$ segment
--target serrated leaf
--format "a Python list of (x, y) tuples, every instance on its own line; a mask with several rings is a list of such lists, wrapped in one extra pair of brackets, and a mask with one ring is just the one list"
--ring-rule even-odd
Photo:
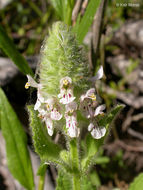
[(43, 125), (38, 115), (37, 111), (35, 111), (33, 106), (28, 106), (28, 110), (30, 115), (30, 125), (32, 129), (33, 139), (35, 150), (39, 155), (42, 161), (43, 160), (48, 160), (53, 162), (57, 160), (59, 157), (60, 152), (61, 148), (56, 144), (53, 143), (47, 134)]
[(83, 18), (82, 17), (80, 24), (78, 21), (77, 24), (75, 26), (74, 30), (75, 30), (77, 34), (77, 38), (80, 44), (81, 43), (82, 43), (93, 21), (94, 17), (95, 14), (98, 7), (99, 7), (100, 1), (101, 0), (90, 0), (87, 7), (84, 15)]
[(99, 126), (105, 126), (107, 131), (106, 135), (103, 137), (99, 139), (95, 139), (90, 135), (92, 134), (88, 134), (86, 138), (86, 142), (87, 152), (85, 157), (83, 158), (82, 163), (82, 167), (84, 171), (88, 168), (91, 163), (93, 164), (95, 160), (96, 161), (95, 157), (97, 152), (98, 152), (100, 147), (102, 146), (105, 139), (108, 133), (108, 129), (112, 122), (115, 118), (119, 112), (124, 106), (125, 105), (118, 105), (114, 108), (108, 113), (99, 121)]
[(10, 39), (2, 27), (0, 25), (0, 47), (5, 53), (16, 65), (22, 73), (27, 74), (33, 75), (33, 73), (27, 62), (21, 54), (19, 53), (11, 39)]
[(140, 173), (134, 180), (129, 187), (129, 190), (141, 190), (143, 186), (143, 173)]
[(29, 154), (27, 147), (27, 138), (22, 126), (15, 113), (8, 101), (4, 93), (0, 87), (0, 111), (1, 125), (2, 133), (4, 137), (6, 143), (6, 147), (7, 161), (8, 167), (11, 173), (26, 189), (31, 190), (34, 188), (34, 182), (32, 169), (31, 162)]
[(56, 190), (72, 190), (72, 179), (71, 181), (72, 177), (73, 176), (71, 176), (67, 173), (64, 172), (64, 169), (63, 171), (60, 167), (58, 171), (57, 185)]

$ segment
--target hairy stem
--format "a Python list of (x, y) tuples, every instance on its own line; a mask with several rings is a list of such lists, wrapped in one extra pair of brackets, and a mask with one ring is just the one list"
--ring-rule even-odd
[(79, 157), (78, 152), (77, 139), (72, 139), (70, 142), (70, 156), (72, 165), (73, 173), (73, 190), (78, 190), (82, 189), (80, 187), (80, 173), (79, 168), (80, 170)]

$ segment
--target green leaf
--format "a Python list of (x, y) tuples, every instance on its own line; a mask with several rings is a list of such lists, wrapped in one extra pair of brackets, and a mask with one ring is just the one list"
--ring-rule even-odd
[(92, 184), (93, 185), (97, 187), (100, 187), (101, 186), (101, 182), (98, 174), (95, 169), (94, 171), (89, 174), (90, 176), (90, 180)]
[(75, 0), (51, 0), (51, 2), (57, 13), (57, 14), (62, 21), (66, 24), (71, 25), (71, 22), (72, 12), (75, 2)]
[(100, 120), (99, 123), (100, 126), (106, 126), (106, 129), (108, 129), (113, 120), (117, 117), (118, 114), (121, 110), (122, 109), (126, 106), (122, 104), (121, 104), (119, 105), (118, 105), (115, 107), (108, 113), (103, 117), (104, 118)]
[(129, 188), (129, 190), (141, 190), (141, 189), (143, 186), (143, 173), (140, 173), (134, 180), (131, 184)]
[(8, 166), (9, 169), (12, 174), (26, 189), (31, 190), (34, 188), (34, 182), (32, 169), (31, 162), (29, 154), (27, 147), (27, 138), (22, 126), (15, 113), (8, 101), (4, 93), (0, 87), (0, 111), (1, 125), (2, 133), (5, 139), (6, 145), (7, 160)]
[(105, 126), (107, 130), (107, 132), (105, 136), (99, 139), (95, 139), (90, 135), (92, 134), (88, 134), (86, 138), (86, 142), (87, 152), (85, 157), (83, 158), (82, 163), (82, 167), (84, 171), (88, 169), (89, 165), (90, 165), (97, 161), (96, 160), (97, 158), (95, 157), (97, 152), (98, 152), (101, 146), (102, 146), (107, 135), (109, 130), (108, 129), (112, 122), (115, 118), (119, 112), (124, 106), (125, 105), (118, 105), (114, 108), (108, 113), (99, 121), (99, 126)]
[(63, 19), (63, 12), (62, 8), (63, 4), (62, 6), (62, 0), (57, 0), (59, 1), (55, 0), (50, 0), (51, 2), (51, 3), (55, 9), (58, 15), (61, 19), (62, 21)]
[(25, 74), (29, 74), (33, 76), (33, 73), (27, 62), (21, 54), (19, 53), (11, 39), (10, 39), (2, 27), (0, 25), (0, 48), (4, 51), (7, 56), (11, 58), (11, 59), (17, 66), (21, 72)]
[(90, 0), (88, 4), (87, 8), (83, 17), (83, 19), (82, 17), (80, 24), (79, 22), (76, 24), (74, 29), (77, 34), (77, 38), (79, 41), (79, 43), (82, 43), (93, 21), (94, 17), (95, 14), (98, 7), (99, 7), (100, 1), (101, 0)]
[(84, 190), (96, 190), (95, 186), (94, 188), (89, 178), (87, 177), (89, 176), (84, 176), (81, 180), (81, 189)]
[(71, 181), (72, 177), (72, 176), (67, 173), (63, 172), (65, 171), (63, 170), (60, 168), (59, 167), (58, 172), (57, 185), (56, 190), (72, 190), (72, 179)]
[(35, 112), (33, 106), (28, 106), (28, 110), (30, 114), (30, 125), (32, 129), (33, 138), (35, 150), (39, 155), (42, 161), (43, 160), (48, 160), (54, 162), (57, 160), (58, 160), (61, 148), (57, 145), (53, 143), (47, 134), (47, 133), (40, 119), (37, 115), (38, 115), (36, 110)]

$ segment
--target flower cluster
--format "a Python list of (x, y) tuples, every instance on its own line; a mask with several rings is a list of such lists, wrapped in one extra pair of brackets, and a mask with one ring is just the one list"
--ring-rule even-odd
[[(40, 113), (38, 115), (46, 125), (48, 133), (51, 137), (53, 135), (54, 125), (54, 121), (58, 121), (62, 119), (64, 116), (66, 123), (66, 129), (67, 133), (71, 138), (76, 137), (78, 137), (80, 133), (80, 129), (78, 128), (77, 115), (77, 110), (80, 110), (84, 116), (88, 119), (89, 119), (90, 123), (88, 127), (88, 131), (91, 131), (91, 136), (92, 134), (93, 138), (98, 139), (104, 136), (106, 132), (106, 128), (98, 125), (98, 120), (95, 118), (99, 115), (103, 114), (103, 110), (105, 109), (105, 105), (102, 105), (98, 106), (98, 101), (99, 103), (100, 99), (97, 94), (96, 96), (96, 92), (95, 88), (92, 88), (88, 90), (85, 94), (81, 95), (80, 100), (79, 106), (76, 101), (75, 102), (76, 97), (74, 97), (72, 80), (71, 78), (67, 76), (61, 79), (60, 82), (59, 89), (60, 87), (60, 92), (57, 97), (55, 95), (49, 98), (45, 97), (43, 97), (42, 92), (42, 84), (38, 84), (31, 76), (27, 75), (28, 79), (28, 82), (26, 83), (25, 88), (29, 88), (29, 86), (31, 86), (37, 88), (37, 99), (36, 103), (34, 107), (34, 110), (36, 110)], [(103, 74), (103, 68), (101, 67), (94, 78), (91, 80), (95, 80), (94, 81), (102, 78)]]
[[(100, 103), (100, 98), (96, 93), (96, 92), (95, 88), (90, 88), (85, 94), (81, 96), (80, 100), (80, 104), (82, 112), (85, 117), (89, 119), (90, 123), (88, 127), (88, 131), (91, 131), (91, 135), (96, 139), (99, 139), (104, 136), (106, 132), (106, 128), (103, 126), (99, 126), (98, 123), (97, 116), (100, 115), (104, 115), (103, 110), (105, 109), (105, 105), (100, 105), (98, 106), (99, 101)], [(95, 77), (92, 78), (94, 81), (97, 80), (101, 79), (103, 76), (103, 67), (100, 67), (100, 68), (97, 73)]]

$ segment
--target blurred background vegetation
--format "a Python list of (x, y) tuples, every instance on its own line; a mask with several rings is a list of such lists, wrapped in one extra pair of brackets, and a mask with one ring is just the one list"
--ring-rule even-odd
[[(142, 0), (136, 0), (126, 1), (128, 3), (140, 4), (138, 6), (132, 5), (126, 6), (124, 1), (116, 0), (109, 0), (106, 6), (102, 25), (102, 32), (98, 54), (94, 50), (95, 23), (91, 28), (86, 36), (84, 42), (88, 49), (89, 62), (96, 63), (96, 65), (103, 64), (104, 68), (105, 76), (103, 81), (97, 84), (100, 95), (104, 100), (108, 109), (118, 103), (124, 103), (126, 106), (121, 115), (117, 118), (108, 138), (106, 143), (100, 153), (102, 157), (102, 159), (97, 160), (97, 163), (92, 170), (90, 177), (93, 185), (102, 185), (101, 189), (111, 189), (116, 186), (120, 189), (127, 189), (129, 184), (137, 174), (143, 171), (143, 87), (143, 5)], [(20, 53), (28, 58), (33, 65), (35, 59), (39, 54), (41, 45), (53, 22), (61, 19), (61, 16), (55, 10), (52, 3), (48, 0), (0, 0), (0, 22), (6, 32), (13, 41)], [(29, 145), (31, 145), (31, 140), (28, 128), (28, 117), (24, 106), (29, 102), (35, 101), (33, 97), (28, 100), (28, 95), (24, 88), (24, 84), (27, 78), (19, 73), (6, 82), (1, 82), (1, 85), (6, 93), (10, 101), (14, 107), (22, 122), (29, 137)], [(87, 3), (89, 1), (83, 0), (81, 4), (79, 12), (83, 15), (86, 9)], [(0, 169), (1, 180), (1, 187), (6, 190), (5, 180)], [(53, 180), (53, 182), (56, 171), (50, 168), (49, 170)], [(2, 58), (6, 57), (5, 53), (0, 49), (0, 57)], [(72, 20), (74, 21), (68, 25), (74, 25), (77, 20)], [(36, 66), (30, 66), (35, 70)], [(2, 70), (2, 65), (0, 69)]]

